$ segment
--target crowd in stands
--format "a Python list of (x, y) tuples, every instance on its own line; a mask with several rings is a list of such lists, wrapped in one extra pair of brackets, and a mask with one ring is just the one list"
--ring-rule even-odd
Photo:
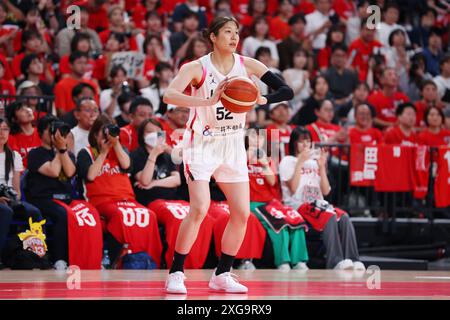
[[(333, 191), (339, 187), (332, 174), (350, 160), (335, 148), (330, 149), (328, 165), (323, 153), (310, 163), (310, 144), (316, 142), (337, 144), (450, 146), (450, 4), (442, 0), (385, 1), (314, 0), (60, 0), (0, 0), (0, 183), (15, 189), (26, 210), (20, 214), (15, 213), (8, 198), (0, 195), (0, 266), (13, 220), (51, 221), (52, 241), (49, 246), (50, 259), (56, 269), (64, 269), (78, 259), (71, 252), (78, 242), (93, 258), (83, 266), (99, 268), (103, 251), (99, 229), (103, 231), (110, 256), (121, 256), (125, 242), (131, 252), (147, 252), (157, 265), (170, 265), (170, 255), (161, 263), (163, 247), (172, 252), (179, 221), (186, 215), (189, 199), (180, 152), (180, 144), (189, 115), (189, 108), (166, 105), (161, 97), (181, 66), (211, 52), (210, 44), (200, 33), (215, 16), (235, 16), (241, 25), (238, 53), (255, 58), (285, 80), (294, 92), (293, 100), (269, 105), (259, 105), (247, 115), (247, 129), (267, 129), (268, 133), (260, 147), (272, 144), (270, 131), (278, 129), (281, 163), (273, 163), (270, 156), (248, 148), (248, 161), (258, 155), (249, 167), (252, 213), (244, 245), (237, 257), (244, 260), (243, 267), (251, 265), (247, 259), (260, 258), (267, 232), (274, 248), (275, 266), (281, 269), (306, 269), (308, 258), (304, 228), (275, 232), (255, 209), (275, 199), (295, 209), (305, 203), (305, 186), (298, 183), (305, 170), (315, 175), (317, 198), (333, 200)], [(349, 268), (349, 262), (360, 268), (355, 232), (347, 214), (339, 214), (322, 232), (327, 254), (326, 268)], [(218, 187), (211, 181), (212, 207), (202, 225), (203, 237), (219, 234), (227, 218), (226, 200)], [(119, 53), (143, 54), (142, 75), (136, 78), (125, 65), (112, 63)], [(73, 216), (95, 226), (92, 231), (73, 231), (70, 226)], [(381, 22), (374, 28), (370, 4), (381, 7)], [(79, 9), (79, 27), (71, 27), (71, 4)], [(201, 267), (207, 256), (202, 253), (186, 265)], [(254, 79), (263, 95), (270, 93), (266, 84)], [(87, 232), (94, 246), (83, 244), (81, 232)], [(196, 243), (193, 250), (210, 250)], [(161, 237), (158, 224), (167, 230)], [(71, 131), (63, 134), (64, 123)]]

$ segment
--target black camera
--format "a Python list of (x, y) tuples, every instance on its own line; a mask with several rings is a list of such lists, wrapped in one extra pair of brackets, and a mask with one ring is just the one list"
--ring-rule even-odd
[(18, 200), (18, 195), (16, 191), (11, 187), (4, 184), (0, 184), (0, 197), (4, 197), (8, 199), (9, 200), (8, 205), (13, 209), (22, 207), (22, 203)]
[(70, 126), (64, 122), (62, 121), (55, 121), (51, 123), (50, 128), (50, 133), (52, 136), (56, 134), (57, 131), (59, 131), (61, 135), (62, 136), (66, 138), (70, 131)]
[(105, 137), (108, 135), (112, 137), (118, 137), (120, 134), (120, 129), (117, 125), (113, 124), (110, 124), (105, 126), (103, 132)]
[(126, 81), (125, 80), (122, 84), (121, 88), (122, 92), (122, 93), (129, 94), (131, 93), (131, 89), (129, 83)]

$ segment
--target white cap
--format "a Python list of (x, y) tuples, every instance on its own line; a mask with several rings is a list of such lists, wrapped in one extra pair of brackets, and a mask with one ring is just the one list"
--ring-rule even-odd
[(277, 107), (281, 105), (287, 105), (285, 106), (289, 107), (289, 102), (287, 101), (280, 101), (282, 102), (273, 103), (269, 105), (269, 111), (271, 111), (275, 109)]
[(24, 80), (19, 86), (17, 90), (17, 95), (21, 95), (23, 90), (33, 87), (38, 87), (38, 85), (33, 82), (29, 80)]

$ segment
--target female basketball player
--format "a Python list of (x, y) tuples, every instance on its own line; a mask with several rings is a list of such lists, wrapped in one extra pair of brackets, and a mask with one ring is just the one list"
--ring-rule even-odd
[[(217, 17), (211, 23), (208, 30), (204, 34), (212, 44), (213, 52), (182, 66), (179, 72), (166, 91), (163, 98), (165, 103), (185, 107), (191, 107), (190, 116), (183, 139), (183, 159), (190, 198), (190, 212), (180, 226), (175, 248), (174, 260), (166, 282), (166, 292), (186, 294), (183, 264), (186, 257), (196, 239), (200, 225), (210, 206), (209, 180), (212, 174), (226, 196), (230, 209), (230, 220), (224, 232), (221, 245), (222, 251), (218, 266), (209, 283), (209, 287), (213, 290), (231, 293), (247, 293), (247, 288), (235, 280), (230, 273), (234, 258), (240, 247), (246, 231), (247, 219), (250, 213), (249, 189), (246, 152), (244, 142), (245, 113), (231, 113), (221, 104), (220, 98), (230, 78), (236, 76), (256, 76), (275, 91), (271, 94), (258, 97), (257, 103), (262, 105), (292, 99), (293, 91), (278, 77), (268, 70), (266, 66), (257, 60), (241, 56), (235, 53), (239, 40), (239, 24), (233, 17)], [(188, 85), (192, 85), (192, 96), (182, 94)]]

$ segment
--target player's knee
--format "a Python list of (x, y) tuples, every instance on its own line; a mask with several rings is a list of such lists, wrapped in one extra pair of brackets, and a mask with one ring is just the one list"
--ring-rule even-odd
[(203, 220), (207, 213), (209, 208), (209, 203), (205, 204), (191, 204), (190, 209), (189, 216), (190, 214), (190, 219), (194, 220), (195, 221), (199, 221), (201, 222)]
[(251, 213), (247, 210), (243, 210), (241, 211), (237, 211), (233, 212), (230, 216), (230, 221), (233, 223), (241, 224), (242, 225), (246, 225), (248, 221), (250, 214)]

